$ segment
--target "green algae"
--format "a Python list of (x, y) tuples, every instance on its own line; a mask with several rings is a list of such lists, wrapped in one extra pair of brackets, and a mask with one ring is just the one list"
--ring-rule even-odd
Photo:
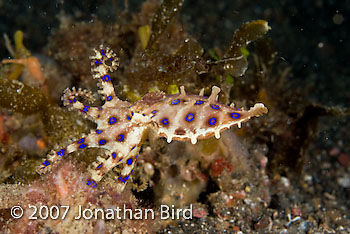
[(233, 37), (232, 42), (229, 48), (225, 53), (225, 57), (237, 57), (242, 55), (242, 53), (241, 48), (246, 46), (251, 42), (256, 40), (266, 33), (270, 28), (267, 22), (263, 20), (258, 20), (254, 21), (248, 22), (244, 24), (234, 33)]
[(179, 93), (179, 89), (177, 85), (173, 84), (174, 85), (169, 85), (167, 91), (168, 94), (175, 94)]
[(66, 142), (70, 139), (74, 137), (78, 137), (87, 132), (94, 127), (92, 122), (84, 118), (78, 113), (74, 111), (69, 111), (66, 109), (60, 107), (50, 106), (43, 112), (41, 117), (45, 127), (45, 130), (51, 142), (53, 142), (57, 144), (61, 144)]
[(48, 101), (43, 93), (37, 89), (16, 80), (0, 79), (0, 106), (9, 110), (27, 115), (33, 114), (46, 109), (48, 105)]
[(247, 58), (250, 52), (245, 48), (248, 44), (262, 37), (270, 28), (267, 22), (263, 20), (257, 20), (255, 21), (248, 22), (239, 27), (234, 34), (230, 47), (226, 51), (223, 59), (215, 61), (210, 64), (214, 65), (218, 65), (233, 76), (236, 77), (242, 76), (245, 72), (248, 66)]
[(142, 26), (138, 28), (138, 35), (141, 42), (142, 49), (146, 49), (148, 42), (150, 38), (151, 33), (150, 26), (148, 25), (144, 25), (146, 26)]

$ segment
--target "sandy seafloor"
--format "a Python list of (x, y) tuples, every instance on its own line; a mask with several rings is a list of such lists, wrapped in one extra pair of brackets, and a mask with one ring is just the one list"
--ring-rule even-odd
[[(327, 0), (307, 1), (293, 1), (289, 0), (273, 1), (269, 0), (259, 1), (202, 1), (187, 0), (181, 12), (180, 19), (188, 33), (195, 36), (203, 46), (207, 49), (229, 44), (233, 33), (242, 23), (256, 19), (267, 20), (271, 29), (267, 35), (272, 39), (277, 55), (277, 60), (291, 67), (291, 74), (288, 78), (300, 88), (307, 90), (305, 100), (330, 107), (350, 108), (350, 70), (348, 57), (350, 53), (350, 25), (349, 21), (350, 3), (346, 1)], [(276, 230), (255, 228), (255, 232), (266, 233), (270, 232), (279, 233), (350, 233), (350, 116), (327, 116), (320, 118), (318, 131), (308, 148), (306, 161), (301, 173), (290, 171), (291, 175), (285, 175), (291, 185), (293, 191), (283, 196), (272, 196), (269, 207), (283, 213), (286, 220), (273, 220)], [(115, 20), (112, 1), (83, 1), (79, 3), (75, 1), (32, 1), (0, 0), (0, 34), (11, 35), (20, 28), (24, 33), (25, 46), (34, 54), (40, 54), (48, 42), (50, 34), (57, 29), (59, 23), (56, 16), (62, 8), (77, 21), (89, 21), (93, 14), (105, 21)], [(191, 225), (191, 221), (172, 225), (160, 232), (165, 233), (208, 233), (219, 232), (214, 228), (215, 222), (197, 218)], [(299, 216), (298, 212), (289, 218), (285, 207), (298, 207), (305, 212), (300, 217), (289, 224), (288, 220)], [(1, 39), (0, 48), (0, 58), (10, 57)], [(130, 10), (137, 12), (140, 4), (136, 1), (130, 1)], [(237, 230), (228, 230), (227, 232), (237, 233)], [(304, 186), (311, 187), (307, 189), (300, 189)], [(312, 215), (314, 222), (309, 221)]]

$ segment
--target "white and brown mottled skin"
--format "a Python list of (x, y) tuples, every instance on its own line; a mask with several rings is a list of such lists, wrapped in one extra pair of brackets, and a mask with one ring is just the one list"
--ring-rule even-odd
[(184, 87), (180, 86), (180, 94), (166, 95), (162, 92), (158, 93), (148, 93), (140, 100), (133, 104), (119, 99), (116, 95), (108, 73), (116, 70), (119, 65), (117, 56), (108, 48), (101, 46), (99, 50), (94, 50), (95, 55), (91, 56), (93, 77), (98, 80), (99, 92), (106, 102), (100, 107), (91, 107), (80, 102), (76, 97), (81, 96), (92, 101), (92, 94), (87, 90), (66, 89), (62, 98), (64, 105), (70, 108), (79, 110), (97, 124), (97, 128), (86, 135), (63, 148), (51, 152), (43, 163), (37, 170), (40, 175), (47, 172), (52, 165), (68, 154), (80, 149), (96, 147), (106, 149), (106, 157), (99, 156), (89, 169), (91, 177), (87, 184), (92, 187), (96, 187), (97, 183), (114, 167), (119, 164), (124, 165), (117, 182), (119, 191), (123, 191), (127, 181), (132, 173), (139, 150), (147, 134), (148, 130), (152, 128), (159, 137), (165, 137), (169, 144), (172, 140), (185, 141), (191, 141), (192, 144), (196, 144), (198, 140), (214, 136), (220, 139), (220, 133), (234, 125), (241, 127), (241, 123), (247, 121), (252, 117), (267, 113), (267, 109), (262, 103), (258, 103), (247, 111), (234, 108), (233, 103), (229, 106), (217, 102), (218, 95), (220, 88), (213, 86), (211, 95), (207, 97), (203, 96), (203, 89), (199, 95), (186, 94)]

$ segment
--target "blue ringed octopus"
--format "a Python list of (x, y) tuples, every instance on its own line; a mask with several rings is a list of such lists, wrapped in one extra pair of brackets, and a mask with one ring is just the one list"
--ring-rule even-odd
[(71, 110), (78, 110), (88, 118), (97, 124), (97, 128), (92, 130), (87, 134), (65, 146), (50, 152), (45, 160), (37, 169), (38, 174), (43, 174), (49, 171), (53, 165), (69, 154), (78, 150), (88, 148), (103, 148), (106, 153), (105, 157), (98, 156), (96, 161), (88, 168), (90, 177), (86, 184), (94, 188), (101, 179), (113, 168), (118, 165), (123, 166), (116, 182), (118, 191), (122, 192), (132, 173), (139, 151), (150, 129), (154, 131), (158, 137), (165, 137), (168, 143), (174, 140), (179, 141), (189, 141), (195, 145), (198, 140), (214, 136), (219, 140), (221, 132), (236, 124), (240, 128), (242, 123), (253, 117), (268, 113), (267, 108), (261, 103), (257, 103), (248, 110), (235, 108), (233, 103), (228, 106), (218, 102), (219, 87), (213, 86), (209, 97), (204, 96), (204, 88), (198, 95), (186, 94), (184, 86), (180, 86), (180, 93), (173, 95), (167, 95), (163, 92), (153, 93), (148, 93), (135, 103), (124, 101), (117, 97), (109, 73), (115, 71), (119, 65), (119, 60), (115, 53), (109, 48), (101, 45), (98, 50), (94, 49), (94, 55), (90, 56), (91, 62), (91, 69), (93, 78), (98, 80), (99, 91), (105, 103), (99, 107), (95, 107), (84, 104), (77, 99), (83, 97), (90, 101), (94, 100), (91, 91), (73, 88), (65, 90), (62, 98), (63, 104)]

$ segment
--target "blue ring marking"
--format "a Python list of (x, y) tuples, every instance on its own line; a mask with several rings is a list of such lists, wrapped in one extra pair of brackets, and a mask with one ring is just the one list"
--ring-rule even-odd
[(168, 119), (164, 118), (162, 121), (162, 124), (166, 125), (170, 124), (169, 123)]
[(62, 149), (56, 153), (58, 154), (56, 155), (63, 156), (64, 156), (65, 151), (66, 150)]
[(154, 113), (152, 114), (158, 113), (156, 112), (158, 111), (154, 110), (150, 113)]
[(121, 180), (121, 177), (119, 175), (118, 180)]
[(130, 165), (131, 165), (133, 161), (130, 157), (127, 161), (127, 164)]
[(211, 125), (214, 125), (216, 122), (217, 121), (216, 118), (210, 118), (208, 122), (210, 126)]
[(108, 75), (104, 75), (104, 81), (108, 82), (110, 80), (110, 76)]
[(103, 131), (100, 130), (96, 130), (96, 133), (99, 134)]
[(131, 150), (131, 151), (137, 147), (135, 146), (133, 146)]
[(113, 124), (118, 120), (114, 117), (110, 117), (108, 121), (110, 125), (111, 124)]
[(238, 119), (241, 115), (238, 113), (232, 113), (230, 114), (231, 118)]
[(117, 155), (116, 155), (115, 151), (113, 154), (112, 152), (112, 158), (115, 159)]
[(124, 137), (124, 135), (122, 134), (120, 134), (117, 139), (117, 141), (121, 141), (119, 142), (123, 141)]
[(88, 187), (91, 183), (91, 181), (88, 181), (87, 183)]
[(102, 107), (98, 107), (98, 110), (102, 110)]
[(83, 112), (87, 112), (89, 108), (89, 106), (88, 105), (84, 105), (84, 108), (82, 110)]
[(179, 99), (175, 99), (177, 100), (173, 100), (172, 99), (171, 104), (176, 105), (180, 102)]
[(127, 183), (125, 182), (129, 179), (130, 175), (128, 175), (128, 176), (123, 178), (122, 181), (123, 183)]
[(129, 116), (127, 116), (127, 120), (131, 120), (131, 117)]
[(194, 114), (190, 113), (186, 116), (186, 121), (191, 122), (194, 118)]
[(112, 100), (112, 96), (108, 96), (106, 99), (107, 101), (111, 101)]
[(45, 161), (42, 163), (46, 166), (50, 165), (50, 162), (49, 161)]
[(214, 104), (212, 104), (210, 105), (212, 109), (218, 110), (219, 108), (219, 106)]
[(94, 188), (98, 185), (93, 181), (91, 181), (91, 187)]
[(72, 102), (73, 101), (74, 104), (77, 100), (76, 99), (76, 98), (73, 98)]
[(103, 57), (105, 55), (105, 51), (104, 50), (100, 50), (100, 53)]
[(97, 66), (99, 63), (99, 61), (97, 59), (95, 63)]
[(195, 105), (199, 105), (203, 104), (203, 101), (199, 100), (197, 100), (195, 104)]
[(112, 61), (115, 59), (112, 57), (110, 57), (109, 60)]
[(78, 147), (82, 149), (86, 147), (86, 144), (82, 144)]
[(103, 163), (100, 163), (97, 167), (97, 169), (100, 169), (102, 167)]
[(85, 139), (83, 138), (82, 138), (78, 141), (76, 142), (79, 144), (83, 143)]
[(134, 114), (134, 112), (131, 112), (132, 117)]
[(102, 139), (99, 141), (100, 146), (101, 145), (102, 145), (106, 144), (106, 140)]

